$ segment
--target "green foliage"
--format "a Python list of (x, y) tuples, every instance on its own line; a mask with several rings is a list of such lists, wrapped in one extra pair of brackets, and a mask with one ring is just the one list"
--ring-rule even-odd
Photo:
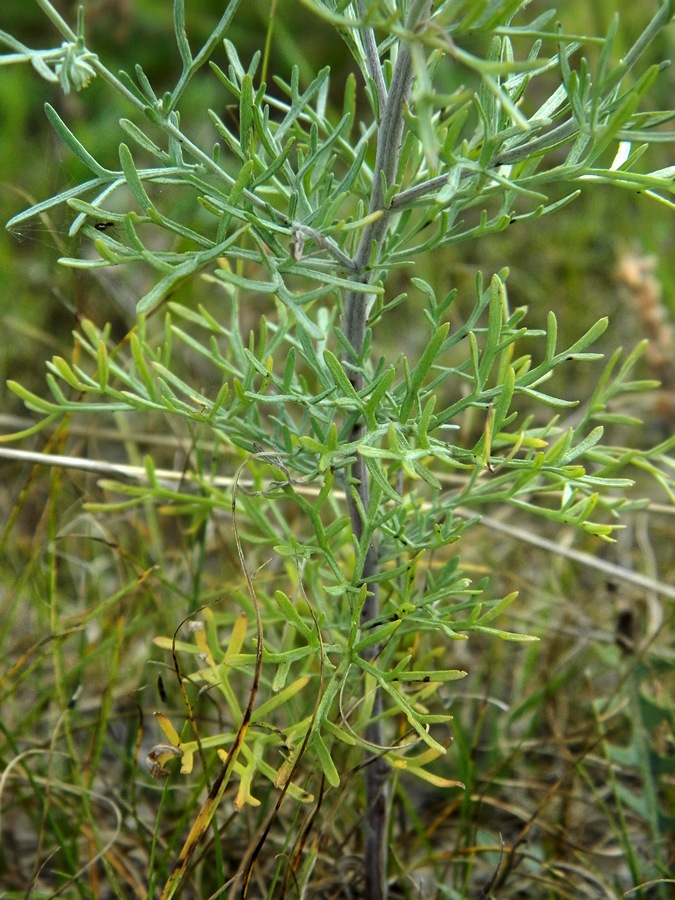
[[(231, 0), (211, 36), (193, 55), (183, 1), (174, 3), (174, 30), (183, 71), (172, 91), (157, 92), (140, 66), (115, 76), (86, 44), (81, 15), (74, 33), (47, 0), (37, 0), (65, 41), (61, 47), (43, 52), (0, 32), (10, 51), (0, 64), (30, 62), (42, 78), (79, 92), (96, 76), (127, 100), (130, 118), (121, 118), (116, 167), (100, 164), (50, 103), (44, 109), (55, 133), (91, 176), (12, 218), (10, 230), (65, 205), (72, 215), (69, 237), (82, 233), (94, 241), (97, 257), (62, 257), (60, 264), (85, 271), (142, 266), (152, 281), (136, 305), (137, 321), (125, 342), (84, 318), (69, 359), (56, 355), (47, 363), (49, 400), (13, 380), (8, 387), (43, 420), (30, 434), (72, 415), (121, 424), (157, 418), (193, 436), (198, 450), (177, 486), (146, 456), (140, 478), (106, 480), (107, 501), (86, 503), (88, 513), (162, 511), (194, 530), (227, 519), (245, 584), (225, 613), (213, 597), (194, 596), (192, 641), (166, 635), (154, 638), (178, 673), (189, 725), (158, 718), (166, 741), (149, 751), (155, 775), (167, 775), (176, 757), (186, 777), (200, 758), (209, 792), (175, 861), (160, 863), (150, 876), (168, 898), (181, 886), (198, 841), (210, 830), (232, 777), (238, 782), (235, 808), (265, 806), (264, 838), (284, 798), (308, 805), (325, 790), (342, 791), (365, 756), (439, 787), (462, 787), (433, 769), (451, 741), (446, 686), (466, 673), (446, 664), (448, 642), (486, 638), (529, 643), (537, 638), (499, 622), (517, 592), (493, 599), (485, 581), (474, 585), (447, 548), (461, 539), (486, 504), (512, 508), (611, 542), (621, 514), (643, 504), (630, 496), (630, 468), (648, 472), (673, 497), (671, 438), (646, 451), (606, 443), (603, 428), (632, 425), (635, 418), (612, 409), (618, 398), (657, 386), (632, 374), (644, 346), (621, 362), (617, 350), (581, 409), (555, 389), (555, 378), (569, 365), (598, 363), (603, 354), (593, 349), (608, 325), (604, 317), (562, 350), (553, 310), (544, 329), (527, 327), (527, 309), (509, 304), (506, 269), (477, 284), (469, 312), (458, 322), (455, 291), (442, 295), (422, 276), (409, 277), (409, 293), (391, 297), (393, 277), (453, 244), (504, 232), (513, 223), (557, 212), (593, 182), (648, 193), (671, 208), (674, 170), (639, 171), (648, 141), (673, 138), (660, 128), (672, 113), (638, 111), (661, 66), (634, 74), (639, 58), (672, 17), (671, 3), (663, 3), (631, 50), (613, 62), (616, 22), (603, 42), (594, 73), (584, 58), (571, 68), (583, 38), (554, 31), (549, 14), (519, 25), (523, 2), (409, 4), (304, 2), (343, 37), (361, 76), (347, 79), (341, 108), (333, 99), (328, 66), (302, 85), (299, 68), (266, 84), (267, 58), (258, 52), (246, 63), (226, 36), (240, 4)], [(181, 103), (193, 77), (209, 62), (231, 115), (203, 111), (219, 140), (209, 152), (181, 118)], [(382, 352), (380, 335), (408, 328), (399, 313), (414, 297), (424, 304), (412, 318), (420, 352)], [(310, 879), (299, 828), (286, 845), (300, 892)], [(196, 719), (185, 682), (218, 705), (219, 728)], [(231, 467), (225, 480), (210, 470), (200, 446), (209, 443)], [(366, 884), (381, 897), (385, 875), (366, 864)], [(258, 849), (245, 856), (242, 878), (245, 892)], [(454, 83), (458, 66), (476, 80), (475, 89)], [(285, 858), (274, 879), (289, 879)], [(462, 49), (471, 46), (486, 42), (485, 55)], [(272, 565), (271, 587), (258, 572)], [(210, 59), (223, 46), (225, 67)], [(177, 215), (176, 196), (189, 199)]]

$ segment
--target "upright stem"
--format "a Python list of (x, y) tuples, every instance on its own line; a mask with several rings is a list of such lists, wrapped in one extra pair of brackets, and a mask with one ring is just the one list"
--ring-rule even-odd
[[(397, 173), (404, 124), (403, 111), (409, 98), (412, 82), (412, 63), (410, 49), (405, 43), (400, 43), (390, 86), (381, 114), (375, 165), (369, 207), (369, 213), (381, 212), (380, 216), (365, 228), (354, 256), (355, 281), (368, 285), (373, 279), (373, 267), (367, 268), (368, 264), (379, 260), (383, 238), (386, 234), (394, 210), (385, 207), (385, 190), (393, 183)], [(345, 297), (343, 320), (343, 329), (358, 359), (365, 339), (367, 319), (373, 296), (361, 292), (348, 291)], [(406, 23), (406, 30), (412, 34), (428, 14), (432, 0), (413, 0)]]
[[(373, 276), (373, 263), (379, 261), (382, 246), (393, 212), (385, 207), (385, 192), (395, 180), (399, 163), (404, 123), (403, 112), (410, 95), (412, 83), (412, 60), (409, 46), (401, 41), (398, 46), (398, 52), (388, 92), (378, 83), (379, 59), (376, 67), (371, 50), (376, 45), (372, 31), (364, 40), (364, 46), (371, 51), (369, 67), (377, 86), (380, 103), (380, 120), (375, 167), (368, 212), (381, 212), (380, 216), (364, 229), (354, 257), (354, 281), (362, 285), (371, 283)], [(365, 768), (366, 810), (364, 861), (365, 875), (365, 896), (372, 900), (384, 900), (387, 894), (387, 807), (386, 784), (389, 766), (377, 755)], [(346, 292), (342, 325), (351, 348), (345, 360), (355, 365), (348, 375), (356, 391), (364, 388), (363, 353), (369, 311), (373, 301), (373, 295), (350, 290)], [(364, 458), (358, 455), (350, 471), (351, 488), (347, 493), (347, 502), (354, 536), (361, 541), (364, 526), (353, 491), (357, 494), (363, 511), (369, 510), (370, 496), (369, 478)], [(368, 586), (369, 592), (362, 611), (362, 621), (373, 619), (379, 614), (379, 589), (373, 579), (378, 570), (378, 554), (375, 540), (371, 539), (359, 579)], [(365, 737), (376, 749), (384, 745), (384, 734), (381, 720), (382, 702), (379, 692), (372, 706), (372, 723), (367, 727)], [(430, 12), (431, 0), (412, 0), (406, 22), (406, 30), (412, 35)], [(365, 422), (356, 422), (349, 439), (356, 442), (366, 434)], [(370, 659), (377, 655), (379, 648), (375, 645), (367, 651)]]

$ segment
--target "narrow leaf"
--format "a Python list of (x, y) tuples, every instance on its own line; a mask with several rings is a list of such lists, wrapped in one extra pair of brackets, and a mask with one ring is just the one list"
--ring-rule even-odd
[(45, 106), (45, 112), (48, 119), (57, 134), (71, 150), (94, 174), (100, 178), (109, 179), (117, 174), (100, 165), (90, 153), (85, 148), (68, 128), (53, 107), (48, 102)]

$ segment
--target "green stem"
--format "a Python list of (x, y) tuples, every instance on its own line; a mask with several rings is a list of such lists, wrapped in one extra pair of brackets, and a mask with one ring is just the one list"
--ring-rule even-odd
[(69, 42), (76, 42), (77, 36), (66, 22), (60, 15), (49, 0), (35, 0), (38, 6), (50, 20), (65, 39)]

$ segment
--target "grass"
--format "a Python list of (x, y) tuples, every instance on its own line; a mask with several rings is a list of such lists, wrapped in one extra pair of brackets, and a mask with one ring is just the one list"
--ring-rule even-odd
[[(512, 627), (541, 637), (540, 643), (521, 646), (478, 639), (454, 644), (450, 664), (467, 670), (470, 677), (443, 692), (452, 715), (452, 746), (435, 775), (464, 782), (467, 791), (445, 790), (400, 776), (395, 785), (391, 837), (401, 896), (472, 896), (489, 884), (495, 896), (666, 896), (671, 836), (673, 706), (672, 599), (621, 579), (635, 571), (672, 573), (671, 513), (658, 508), (635, 517), (634, 530), (607, 560), (618, 568), (618, 578), (566, 559), (567, 535), (557, 535), (558, 552), (529, 546), (527, 532), (511, 535), (478, 528), (465, 552), (463, 571), (473, 579), (490, 578), (493, 591), (518, 589), (525, 599)], [(104, 498), (98, 478), (76, 471), (14, 464), (3, 545), (2, 700), (2, 883), (6, 896), (50, 897), (57, 888), (73, 896), (153, 896), (152, 886), (161, 884), (195, 813), (201, 783), (214, 776), (211, 756), (202, 776), (177, 776), (153, 781), (143, 758), (163, 737), (152, 718), (160, 710), (179, 726), (186, 716), (186, 695), (202, 736), (221, 729), (226, 711), (221, 700), (191, 684), (194, 658), (153, 647), (153, 637), (172, 637), (189, 611), (208, 603), (223, 645), (244, 602), (241, 573), (218, 520), (207, 528), (151, 509), (96, 516), (81, 507)], [(278, 812), (256, 871), (252, 896), (268, 892), (277, 855), (292, 852), (284, 836), (302, 833), (308, 858), (316, 854), (310, 896), (343, 897), (349, 883), (358, 891), (359, 810), (345, 802), (357, 764), (341, 790), (309, 810), (290, 802)], [(252, 852), (263, 824), (253, 808), (228, 814), (236, 788), (226, 796), (218, 838), (209, 838), (193, 868), (186, 896), (210, 897)], [(80, 456), (110, 463), (121, 451), (106, 435), (71, 434)], [(180, 442), (158, 443), (126, 437), (129, 458), (150, 448), (158, 461), (180, 451)], [(261, 569), (263, 584), (284, 584), (284, 572)], [(176, 681), (175, 662), (185, 681)]]

